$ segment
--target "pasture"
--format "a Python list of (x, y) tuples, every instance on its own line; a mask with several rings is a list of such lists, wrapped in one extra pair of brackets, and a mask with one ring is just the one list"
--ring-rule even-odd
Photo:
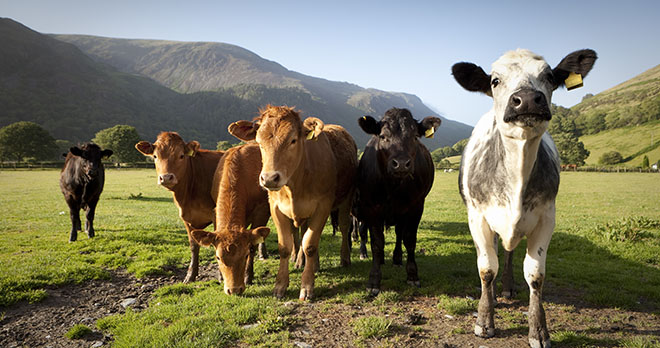
[[(169, 192), (157, 186), (155, 170), (106, 170), (106, 185), (98, 206), (95, 221), (96, 237), (90, 240), (81, 232), (76, 243), (68, 243), (70, 224), (67, 207), (58, 187), (59, 171), (0, 171), (0, 342), (0, 346), (61, 346), (88, 347), (97, 340), (118, 347), (300, 346), (327, 347), (444, 347), (527, 347), (527, 286), (522, 276), (523, 247), (516, 248), (514, 275), (518, 295), (512, 300), (499, 299), (495, 317), (496, 337), (487, 340), (475, 337), (472, 332), (480, 284), (474, 247), (468, 230), (466, 212), (457, 189), (457, 173), (436, 172), (435, 183), (427, 200), (418, 236), (417, 255), (421, 288), (407, 286), (404, 268), (391, 266), (394, 232), (387, 232), (381, 295), (371, 298), (364, 290), (372, 260), (359, 260), (355, 243), (351, 252), (352, 265), (346, 269), (339, 266), (340, 233), (334, 236), (327, 224), (321, 239), (321, 268), (316, 279), (314, 301), (298, 302), (301, 271), (291, 268), (291, 283), (284, 300), (278, 301), (271, 295), (278, 265), (275, 229), (266, 240), (270, 258), (255, 263), (255, 283), (240, 297), (226, 295), (216, 279), (217, 269), (211, 249), (200, 251), (200, 281), (180, 285), (190, 257), (186, 234)], [(626, 173), (566, 173), (562, 173), (557, 203), (557, 224), (548, 255), (544, 301), (553, 347), (660, 347), (660, 176), (656, 174)], [(137, 298), (136, 305), (119, 306), (124, 297)], [(89, 301), (87, 295), (101, 292)]]

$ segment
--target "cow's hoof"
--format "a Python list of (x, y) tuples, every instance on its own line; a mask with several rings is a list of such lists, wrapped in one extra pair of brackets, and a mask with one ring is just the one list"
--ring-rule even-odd
[(421, 286), (421, 282), (419, 280), (415, 281), (409, 280), (407, 281), (408, 285), (414, 286), (418, 288), (422, 287)]
[(86, 235), (87, 234), (89, 238), (92, 238), (96, 235), (95, 234), (94, 230), (88, 230), (90, 231), (86, 231)]
[(274, 296), (278, 299), (283, 299), (285, 296), (286, 292), (286, 288), (280, 288), (276, 287), (273, 292)]
[(494, 336), (495, 335), (495, 331), (494, 327), (487, 327), (485, 328), (478, 324), (475, 324), (474, 332), (476, 336), (478, 336), (484, 338), (489, 338)]
[(183, 283), (189, 283), (195, 281), (197, 275), (196, 274), (192, 274), (188, 273), (185, 278), (184, 277)]
[(365, 254), (360, 254), (359, 256), (360, 260), (365, 260), (369, 257)]
[(512, 299), (516, 296), (516, 292), (514, 290), (510, 290), (508, 291), (504, 290), (503, 292), (502, 290), (501, 296), (506, 299)]
[(380, 289), (378, 288), (371, 288), (367, 287), (367, 291), (370, 296), (376, 296), (380, 293)]
[(310, 300), (313, 298), (313, 289), (304, 289), (304, 288), (300, 290), (299, 300), (301, 301), (305, 301)]
[(542, 339), (529, 338), (529, 344), (531, 348), (549, 348), (551, 347), (551, 343), (549, 339), (550, 338)]

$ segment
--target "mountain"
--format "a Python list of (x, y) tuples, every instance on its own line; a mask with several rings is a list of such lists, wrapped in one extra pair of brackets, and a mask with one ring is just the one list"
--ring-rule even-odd
[[(364, 144), (368, 138), (357, 126), (356, 120), (365, 114), (379, 116), (392, 107), (406, 107), (419, 119), (431, 115), (439, 116), (425, 105), (418, 97), (410, 94), (389, 92), (365, 88), (345, 82), (337, 82), (309, 76), (289, 70), (277, 63), (264, 59), (241, 47), (222, 43), (119, 39), (76, 35), (51, 35), (59, 40), (72, 43), (95, 60), (114, 67), (123, 72), (149, 77), (165, 86), (182, 93), (191, 93), (203, 91), (228, 91), (248, 85), (262, 85), (270, 89), (286, 88), (290, 93), (297, 91), (316, 105), (292, 103), (306, 114), (317, 116), (327, 122), (340, 124), (347, 128), (360, 144)], [(441, 146), (450, 145), (470, 135), (472, 127), (443, 117), (443, 123), (439, 129), (435, 139), (424, 141), (431, 149)], [(284, 101), (265, 95), (258, 103), (267, 99), (274, 104), (285, 104)]]
[(75, 142), (88, 141), (100, 130), (119, 124), (128, 124), (136, 127), (141, 135), (147, 139), (154, 139), (161, 130), (178, 130), (185, 139), (199, 139), (205, 146), (214, 148), (218, 140), (236, 141), (226, 131), (227, 125), (238, 117), (252, 117), (259, 105), (225, 91), (182, 94), (163, 86), (147, 77), (120, 72), (110, 66), (94, 61), (73, 45), (36, 32), (10, 19), (0, 18), (0, 110), (0, 127), (19, 121), (32, 121), (41, 125), (57, 139), (63, 139)]

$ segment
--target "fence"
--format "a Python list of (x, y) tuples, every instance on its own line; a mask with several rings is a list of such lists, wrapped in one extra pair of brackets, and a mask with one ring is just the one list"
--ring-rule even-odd
[[(62, 168), (64, 165), (64, 161), (49, 161), (47, 162), (0, 162), (0, 170), (33, 170)], [(121, 163), (104, 162), (104, 167), (107, 169), (141, 168), (155, 168), (154, 163), (150, 162)]]

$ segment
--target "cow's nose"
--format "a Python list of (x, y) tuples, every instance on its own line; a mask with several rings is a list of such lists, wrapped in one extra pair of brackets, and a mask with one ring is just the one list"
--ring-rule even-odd
[(228, 288), (230, 287), (225, 287), (225, 293), (228, 295), (240, 295), (244, 292), (245, 288), (245, 286), (238, 286), (240, 287)]
[(165, 174), (159, 175), (158, 180), (160, 185), (171, 183), (174, 179), (174, 174), (168, 173), (169, 174)]
[(536, 112), (540, 107), (544, 107), (546, 103), (544, 94), (537, 90), (528, 90), (519, 91), (513, 94), (510, 99), (510, 106), (514, 109), (521, 112)]
[(398, 170), (401, 169), (410, 169), (411, 165), (411, 161), (410, 159), (402, 160), (393, 159), (392, 162), (392, 166), (393, 168)]
[(279, 172), (275, 171), (273, 172), (262, 172), (260, 175), (260, 184), (267, 189), (278, 188), (280, 187), (281, 176)]

